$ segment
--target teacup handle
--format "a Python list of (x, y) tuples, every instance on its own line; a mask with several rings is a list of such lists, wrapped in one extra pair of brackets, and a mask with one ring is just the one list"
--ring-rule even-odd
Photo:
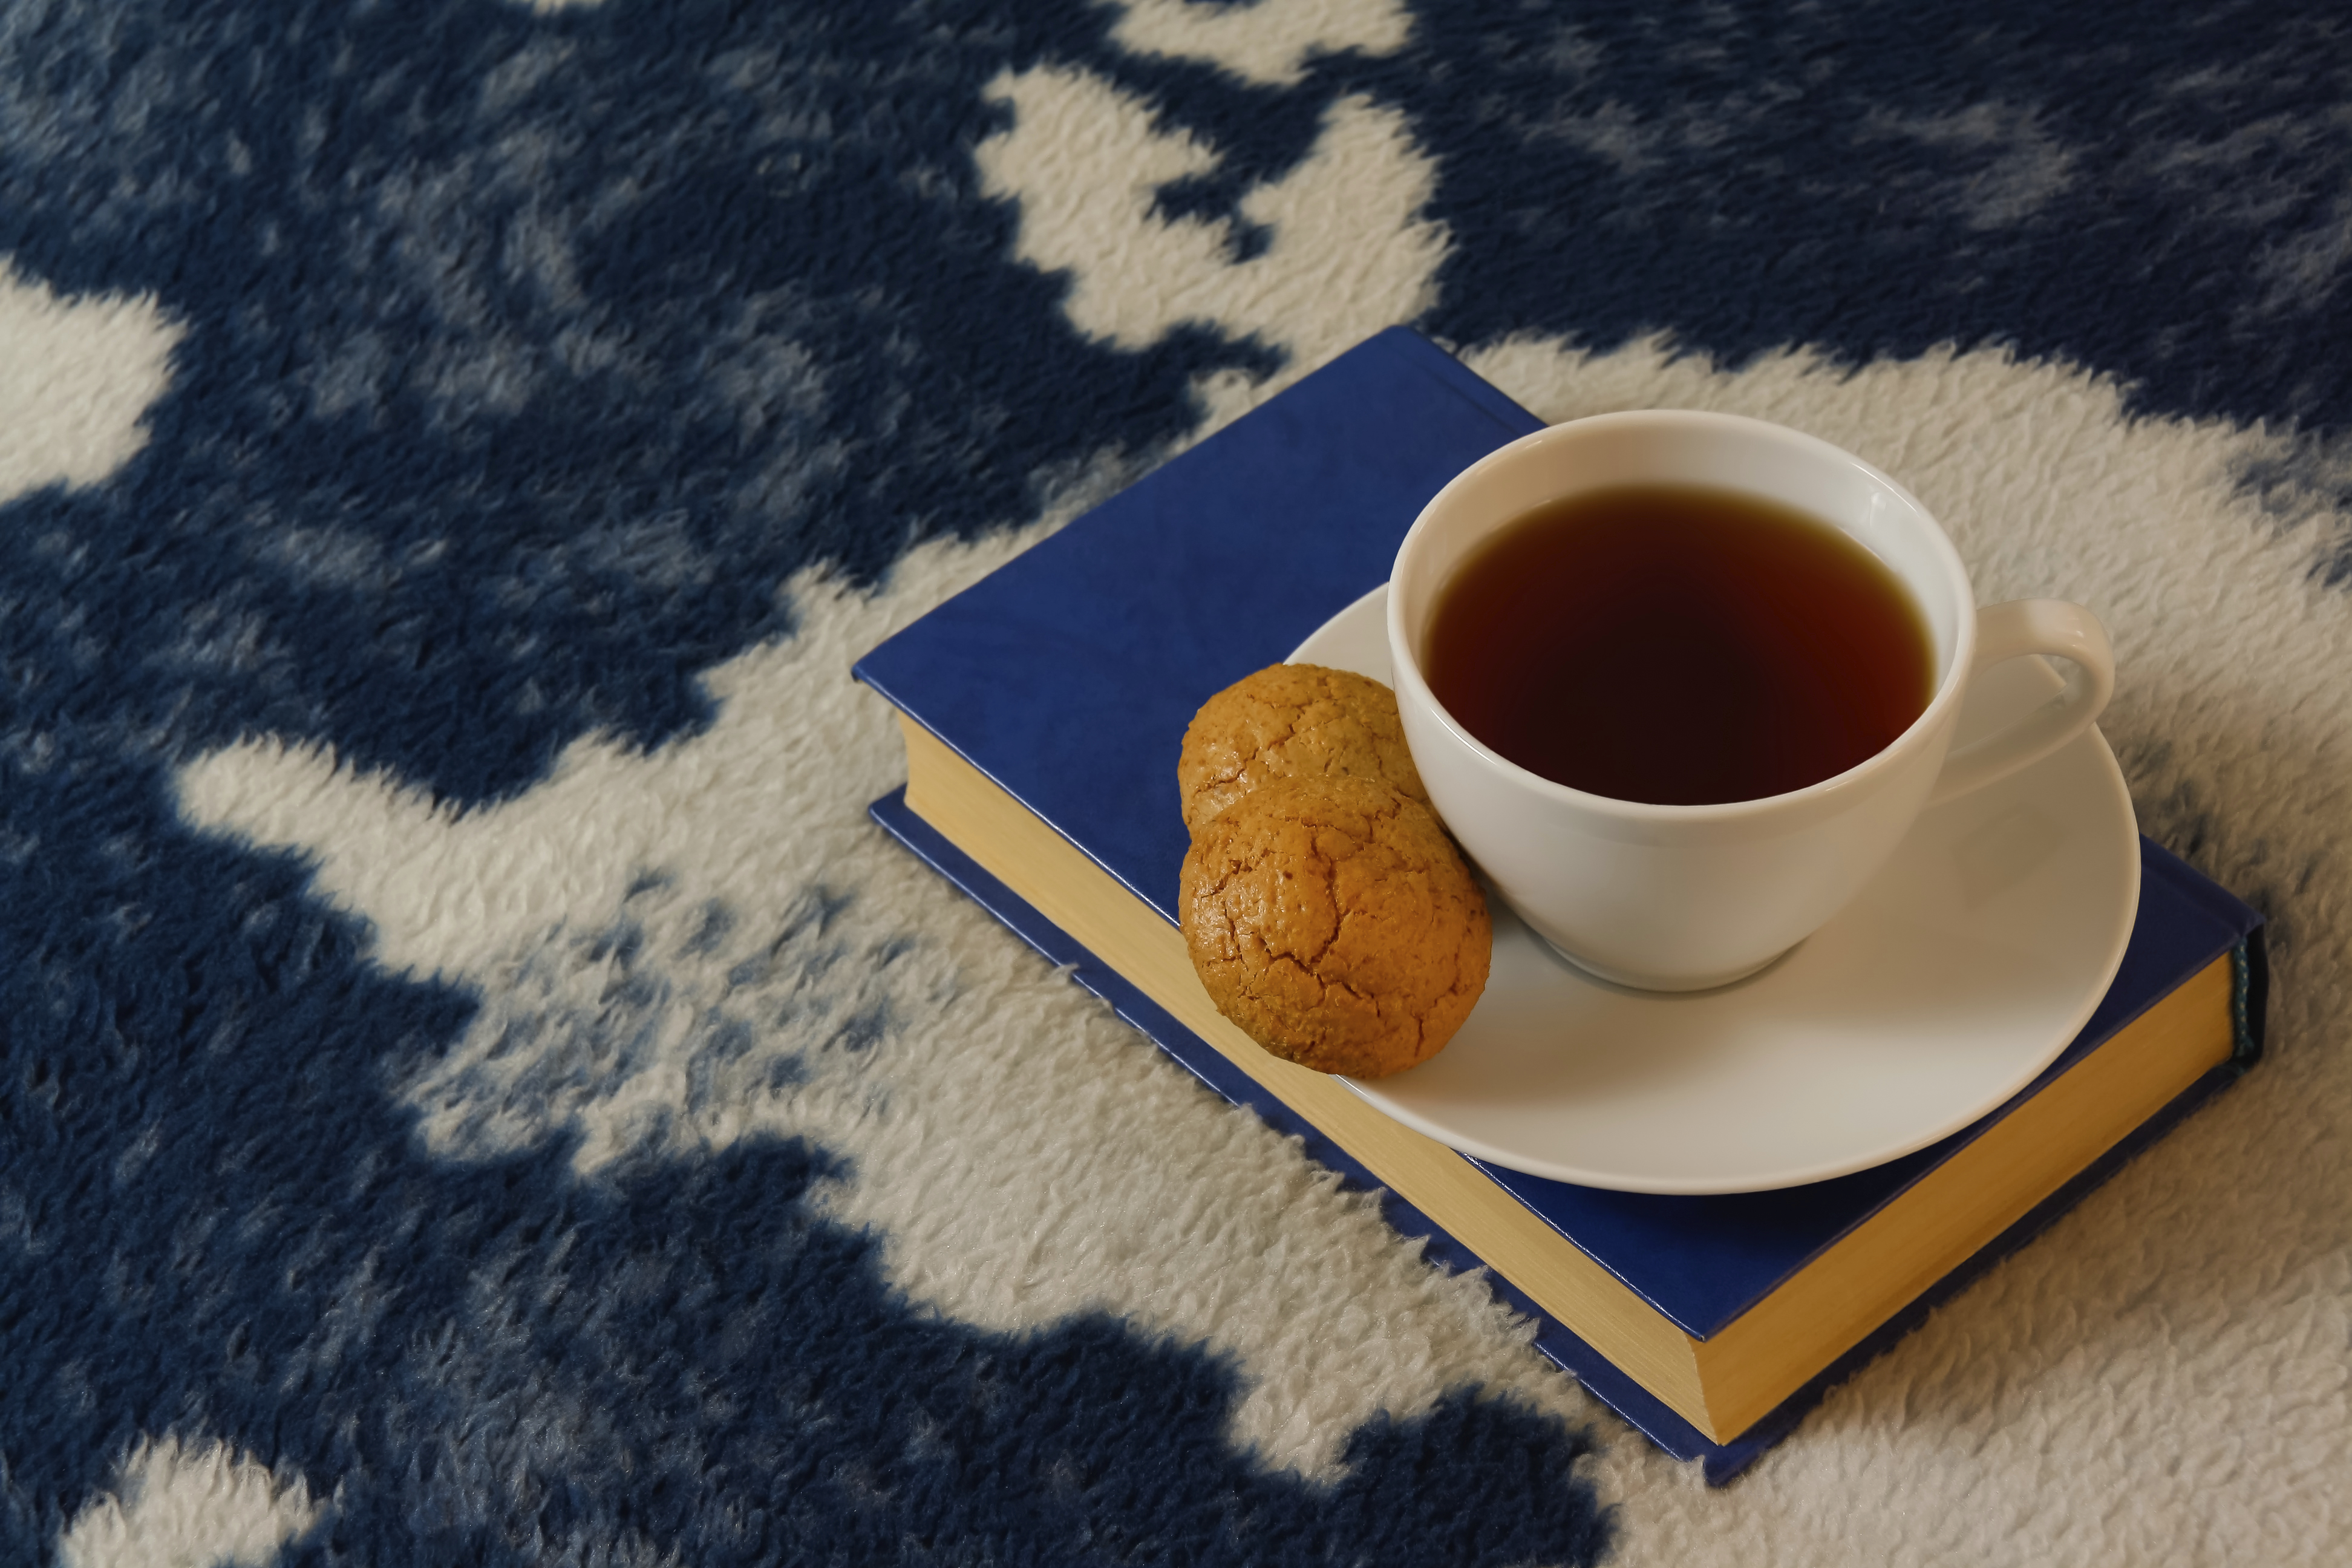
[(2114, 688), (2114, 657), (2106, 630), (2089, 610), (2066, 601), (2032, 598), (1987, 606), (1978, 610), (1978, 639), (1970, 677), (1994, 664), (2032, 653), (2058, 657), (2074, 664), (2063, 691), (2014, 722), (1949, 754), (1928, 800), (1933, 805), (1978, 789), (2046, 756), (2086, 731), (2107, 704)]

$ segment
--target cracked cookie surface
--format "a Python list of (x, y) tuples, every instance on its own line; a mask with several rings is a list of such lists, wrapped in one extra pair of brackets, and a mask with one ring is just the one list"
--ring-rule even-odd
[(1424, 806), (1428, 800), (1406, 745), (1393, 694), (1388, 686), (1356, 673), (1313, 665), (1282, 664), (1258, 670), (1213, 697), (1199, 710), (1184, 735), (1177, 770), (1185, 826), (1192, 834), (1259, 785), (1277, 777), (1359, 776), (1381, 780)]
[(1371, 1078), (1403, 1070), (1437, 1053), (1467, 1016), (1487, 980), (1493, 930), (1481, 890), (1433, 814), (1384, 783), (1364, 778), (1317, 776), (1269, 781), (1209, 822), (1196, 836), (1183, 864), (1180, 893), (1183, 930), (1193, 965), (1219, 1010), (1267, 1050), (1316, 1070)]

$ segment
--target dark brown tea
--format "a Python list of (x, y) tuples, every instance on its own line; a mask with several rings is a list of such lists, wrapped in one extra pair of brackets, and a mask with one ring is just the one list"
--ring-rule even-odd
[(1537, 509), (1501, 530), (1464, 563), (1440, 596), (1426, 647), (1425, 671), (1436, 698), (1475, 738), (1525, 769), (1580, 790), (1633, 803), (1697, 805), (1757, 799), (1804, 787), (1843, 772), (1885, 748), (1918, 717), (1933, 695), (1935, 658), (1915, 599), (1886, 565), (1840, 531), (1792, 508), (1735, 492), (1692, 487), (1632, 486), (1582, 494)]

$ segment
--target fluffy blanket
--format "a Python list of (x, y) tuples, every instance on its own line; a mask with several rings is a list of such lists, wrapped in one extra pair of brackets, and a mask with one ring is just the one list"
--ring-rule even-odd
[[(54, 1563), (2325, 1563), (2352, 1518), (2352, 31), (2317, 7), (1255, 1), (10, 0), (0, 21), (0, 1560)], [(2147, 831), (2269, 913), (2277, 979), (2269, 1060), (1829, 1400), (1756, 1469), (1721, 1491), (1657, 1453), (1537, 1353), (1478, 1276), (1445, 1274), (1261, 1122), (1217, 1100), (869, 824), (904, 765), (887, 711), (846, 670), (879, 637), (1354, 341), (1411, 321), (1546, 418), (1657, 404), (1757, 413), (1822, 434), (1904, 478), (1948, 524), (1988, 600), (2047, 593), (2091, 604), (2114, 629), (2123, 679), (2106, 722)]]

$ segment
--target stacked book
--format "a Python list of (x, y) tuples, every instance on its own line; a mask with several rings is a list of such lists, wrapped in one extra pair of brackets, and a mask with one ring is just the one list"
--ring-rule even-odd
[(1471, 1158), (1386, 1116), (1338, 1080), (1269, 1056), (1216, 1012), (1192, 972), (1174, 910), (1186, 845), (1174, 764), (1185, 724), (1207, 697), (1289, 652), (1387, 576), (1397, 545), (1426, 500), (1460, 469), (1541, 423), (1433, 345), (1399, 328), (1360, 345), (894, 637), (860, 661), (856, 673), (899, 710), (909, 783), (872, 808), (881, 824), (1223, 1096), (1250, 1106), (1350, 1181), (1382, 1190), (1390, 1220), (1452, 1267), (1485, 1267), (1498, 1295), (1538, 1321), (1538, 1345), (1663, 1447), (1723, 1482), (1790, 1430), (1823, 1392), (1907, 1331), (1935, 1304), (2023, 1242), (2259, 1057), (2266, 978), (2260, 916), (2157, 846), (2142, 841), (2137, 912), (2118, 970), (2087, 1023), (2029, 1085), (1958, 1132), (1866, 1170), (1780, 1190), (1688, 1194), (1575, 1185)]

